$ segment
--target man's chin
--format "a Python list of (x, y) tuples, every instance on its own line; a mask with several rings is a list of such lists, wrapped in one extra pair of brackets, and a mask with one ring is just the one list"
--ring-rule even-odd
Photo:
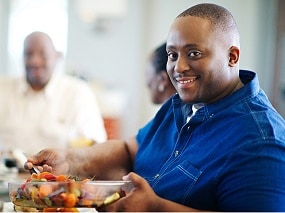
[(28, 81), (28, 82), (34, 90), (40, 90), (44, 88), (47, 83), (47, 81), (43, 81), (36, 79), (38, 80)]

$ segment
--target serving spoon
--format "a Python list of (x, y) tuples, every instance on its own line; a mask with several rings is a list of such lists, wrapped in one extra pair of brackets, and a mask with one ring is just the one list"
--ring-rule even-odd
[(30, 169), (29, 170), (31, 174), (35, 173), (38, 174), (41, 172), (34, 166)]

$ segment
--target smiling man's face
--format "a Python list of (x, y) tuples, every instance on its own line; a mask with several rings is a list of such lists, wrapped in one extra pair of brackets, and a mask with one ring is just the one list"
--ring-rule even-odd
[(24, 45), (24, 58), (26, 73), (26, 77), (28, 82), (34, 90), (40, 90), (47, 84), (51, 77), (54, 71), (57, 61), (57, 53), (49, 37), (45, 34), (39, 32), (29, 35), (26, 39)]
[(218, 29), (214, 29), (210, 22), (206, 19), (190, 16), (176, 18), (170, 29), (167, 40), (167, 48), (168, 56), (167, 71), (173, 84), (184, 102), (199, 103), (211, 103), (229, 94), (238, 74), (234, 74), (232, 68), (229, 64), (230, 59), (231, 45), (230, 41), (224, 40), (229, 37), (223, 35)]

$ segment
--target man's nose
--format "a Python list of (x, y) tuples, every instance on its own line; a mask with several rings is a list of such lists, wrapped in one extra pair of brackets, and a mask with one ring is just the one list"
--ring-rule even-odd
[(178, 73), (181, 73), (185, 71), (190, 69), (190, 66), (188, 62), (187, 58), (183, 57), (178, 57), (178, 58), (175, 65), (174, 71)]
[(42, 63), (43, 59), (42, 61), (42, 57), (36, 54), (32, 54), (34, 55), (31, 55), (28, 57), (26, 59), (27, 62), (34, 65), (38, 65)]

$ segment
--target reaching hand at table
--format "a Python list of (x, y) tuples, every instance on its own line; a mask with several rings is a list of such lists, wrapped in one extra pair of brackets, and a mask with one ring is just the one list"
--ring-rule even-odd
[(95, 144), (89, 147), (68, 149), (67, 150), (45, 149), (33, 156), (28, 158), (28, 160), (25, 164), (25, 169), (31, 169), (33, 165), (37, 167), (40, 171), (46, 171), (51, 172), (57, 175), (62, 174), (66, 174), (75, 176), (79, 178), (94, 178), (97, 180), (121, 180), (122, 176), (126, 175), (131, 171), (132, 163), (131, 157), (127, 145), (124, 141), (118, 140), (110, 140), (106, 142), (99, 144)]
[(69, 164), (66, 157), (67, 151), (63, 150), (49, 149), (44, 149), (38, 153), (33, 156), (29, 157), (24, 165), (25, 169), (31, 169), (34, 165), (38, 168), (40, 172), (46, 171), (51, 172), (58, 175), (61, 174), (67, 174), (69, 170)]

